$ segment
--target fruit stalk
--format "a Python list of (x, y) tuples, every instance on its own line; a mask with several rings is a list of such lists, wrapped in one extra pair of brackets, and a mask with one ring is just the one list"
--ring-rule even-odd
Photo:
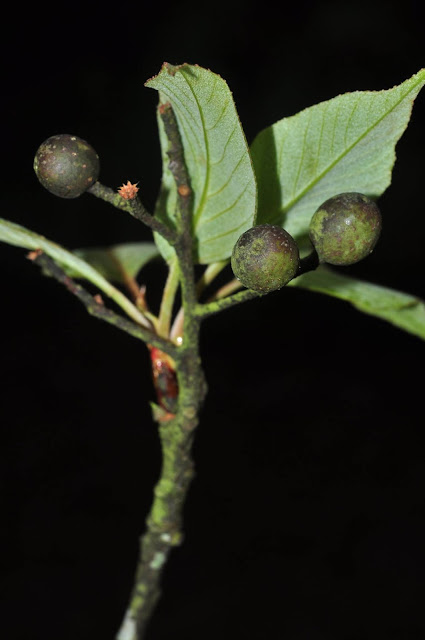
[(135, 218), (161, 235), (171, 244), (175, 243), (177, 238), (176, 234), (171, 228), (164, 224), (147, 211), (138, 197), (130, 199), (126, 199), (119, 193), (97, 181), (87, 189), (88, 193), (100, 198), (118, 208), (127, 211)]

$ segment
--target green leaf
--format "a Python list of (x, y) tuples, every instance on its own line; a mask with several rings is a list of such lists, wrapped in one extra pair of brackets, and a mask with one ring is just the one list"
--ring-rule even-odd
[(413, 102), (425, 82), (425, 68), (411, 78), (393, 89), (378, 92), (364, 91), (345, 94), (311, 107), (291, 117), (283, 119), (260, 133), (253, 142), (251, 151), (257, 179), (259, 203), (257, 223), (271, 223), (281, 225), (298, 240), (307, 234), (309, 222), (316, 209), (328, 198), (341, 192), (354, 191), (363, 193), (373, 198), (380, 196), (391, 183), (391, 173), (395, 160), (395, 146), (408, 124)]
[(309, 272), (291, 281), (290, 285), (330, 295), (349, 302), (361, 311), (378, 317), (425, 340), (425, 302), (411, 295), (343, 275), (324, 266), (320, 266), (316, 271)]
[(129, 299), (104, 278), (102, 274), (81, 258), (57, 244), (36, 233), (10, 221), (0, 218), (0, 240), (9, 244), (32, 250), (41, 250), (63, 267), (66, 272), (72, 272), (74, 277), (83, 278), (95, 285), (104, 293), (118, 304), (134, 321), (150, 328), (150, 323), (137, 308), (133, 305)]
[[(176, 67), (165, 63), (157, 76), (148, 81), (146, 86), (159, 90), (161, 103), (170, 102), (176, 115), (184, 149), (185, 158), (194, 194), (194, 207), (192, 223), (192, 233), (195, 243), (196, 261), (205, 264), (221, 261), (230, 257), (233, 247), (240, 235), (254, 224), (256, 212), (256, 188), (255, 177), (246, 140), (236, 110), (231, 93), (226, 83), (220, 76), (200, 67), (186, 64)], [(156, 213), (163, 220), (173, 218), (176, 200), (176, 188), (168, 166), (169, 160), (166, 154), (168, 143), (160, 123), (159, 127), (163, 158), (163, 183)], [(164, 250), (164, 242), (159, 242), (160, 250), (166, 259), (170, 259), (170, 251)]]
[[(158, 249), (154, 243), (150, 242), (138, 242), (121, 244), (108, 247), (82, 248), (74, 250), (73, 254), (83, 259), (93, 267), (108, 280), (120, 283), (125, 285), (127, 277), (135, 278), (142, 267), (152, 259), (159, 255)], [(77, 273), (67, 269), (69, 276), (77, 278), (82, 276)]]

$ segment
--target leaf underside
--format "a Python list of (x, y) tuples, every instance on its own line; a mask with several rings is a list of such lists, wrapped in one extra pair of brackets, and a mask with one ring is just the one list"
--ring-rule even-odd
[[(361, 192), (374, 199), (380, 196), (390, 184), (392, 169), (396, 158), (395, 147), (408, 124), (414, 100), (425, 83), (425, 68), (400, 85), (385, 91), (361, 91), (345, 94), (311, 107), (291, 117), (283, 119), (260, 133), (253, 142), (251, 150), (258, 186), (258, 224), (270, 223), (282, 226), (295, 238), (303, 252), (311, 246), (308, 237), (310, 219), (318, 207), (327, 199), (337, 194), (350, 191)], [(334, 296), (347, 301), (363, 312), (377, 316), (425, 340), (425, 302), (413, 296), (349, 277), (323, 266), (296, 279), (289, 284)]]
[(349, 302), (360, 311), (380, 318), (387, 321), (396, 326), (425, 340), (425, 302), (417, 297), (385, 287), (362, 281), (345, 275), (321, 265), (316, 271), (307, 273), (291, 281), (290, 285), (326, 294)]
[(117, 289), (94, 267), (76, 254), (49, 240), (43, 236), (15, 223), (0, 218), (0, 240), (12, 245), (31, 250), (41, 250), (61, 266), (67, 274), (73, 273), (73, 277), (85, 279), (93, 284), (114, 301), (132, 318), (137, 322), (145, 325), (147, 321), (126, 296)]
[(395, 160), (395, 146), (408, 124), (413, 102), (425, 82), (425, 68), (400, 85), (385, 91), (359, 91), (345, 94), (306, 109), (291, 117), (285, 118), (259, 133), (252, 144), (251, 151), (258, 184), (258, 224), (269, 223), (281, 225), (300, 243), (307, 236), (310, 219), (317, 208), (330, 197), (343, 192), (358, 191), (374, 199), (381, 195), (391, 182), (391, 173)]
[[(102, 275), (110, 281), (125, 284), (128, 278), (135, 278), (144, 265), (159, 255), (156, 245), (152, 242), (139, 242), (135, 243), (127, 243), (116, 245), (109, 247), (82, 248), (73, 250), (73, 254), (83, 259), (98, 271)], [(77, 273), (67, 269), (68, 274), (72, 277), (82, 277)]]
[[(170, 102), (176, 115), (183, 146), (186, 163), (194, 196), (192, 224), (192, 236), (194, 240), (194, 261), (204, 264), (221, 261), (230, 257), (233, 247), (240, 235), (254, 224), (256, 213), (256, 183), (248, 147), (236, 110), (231, 93), (226, 83), (220, 76), (200, 67), (186, 64), (176, 67), (165, 63), (157, 76), (148, 81), (146, 86), (159, 90), (161, 103)], [(163, 163), (163, 180), (155, 214), (161, 220), (173, 220), (176, 206), (176, 187), (168, 165), (169, 161), (167, 154), (168, 144), (161, 122), (158, 117)], [(172, 249), (161, 239), (156, 238), (160, 251), (168, 261), (172, 255)]]

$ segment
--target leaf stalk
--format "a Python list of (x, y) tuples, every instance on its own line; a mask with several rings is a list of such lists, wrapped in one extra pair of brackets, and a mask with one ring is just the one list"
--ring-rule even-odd
[(107, 308), (98, 296), (92, 296), (89, 292), (67, 275), (57, 263), (44, 253), (39, 253), (31, 258), (35, 264), (42, 268), (43, 272), (47, 275), (52, 277), (62, 284), (75, 296), (84, 304), (89, 314), (114, 326), (138, 339), (151, 344), (155, 346), (174, 358), (178, 356), (178, 347), (168, 340), (156, 335), (153, 331), (131, 321)]

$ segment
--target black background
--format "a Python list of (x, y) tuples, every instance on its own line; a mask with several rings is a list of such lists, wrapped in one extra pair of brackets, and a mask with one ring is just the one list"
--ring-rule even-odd
[[(164, 576), (164, 594), (150, 625), (149, 639), (283, 638), (287, 640), (424, 639), (423, 596), (425, 568), (423, 368), (425, 348), (420, 340), (331, 298), (291, 289), (228, 311), (204, 324), (202, 350), (210, 390), (194, 448), (197, 472), (185, 510), (185, 544), (174, 552)], [(350, 90), (392, 88), (424, 66), (423, 21), (419, 2), (300, 2), (290, 5), (219, 0), (213, 4), (194, 2), (87, 3), (12, 9), (12, 17), (3, 22), (2, 215), (70, 247), (150, 239), (145, 228), (89, 195), (69, 201), (53, 197), (38, 184), (32, 170), (33, 153), (45, 138), (64, 131), (88, 139), (101, 156), (101, 181), (113, 187), (127, 180), (140, 181), (144, 203), (153, 208), (161, 173), (155, 115), (156, 93), (142, 84), (158, 72), (163, 61), (198, 63), (222, 75), (230, 85), (249, 143), (260, 129), (305, 107)], [(55, 282), (42, 277), (20, 249), (0, 245), (2, 287), (1, 380), (1, 636), (10, 640), (112, 640), (123, 615), (132, 581), (138, 542), (160, 466), (159, 444), (147, 404), (154, 396), (145, 346), (88, 316), (83, 307)], [(410, 125), (398, 146), (392, 185), (380, 200), (384, 221), (383, 237), (371, 257), (345, 272), (425, 298), (423, 259), (425, 232), (423, 196), (425, 132), (425, 99), (417, 98)], [(159, 266), (146, 270), (152, 299), (165, 274)]]

